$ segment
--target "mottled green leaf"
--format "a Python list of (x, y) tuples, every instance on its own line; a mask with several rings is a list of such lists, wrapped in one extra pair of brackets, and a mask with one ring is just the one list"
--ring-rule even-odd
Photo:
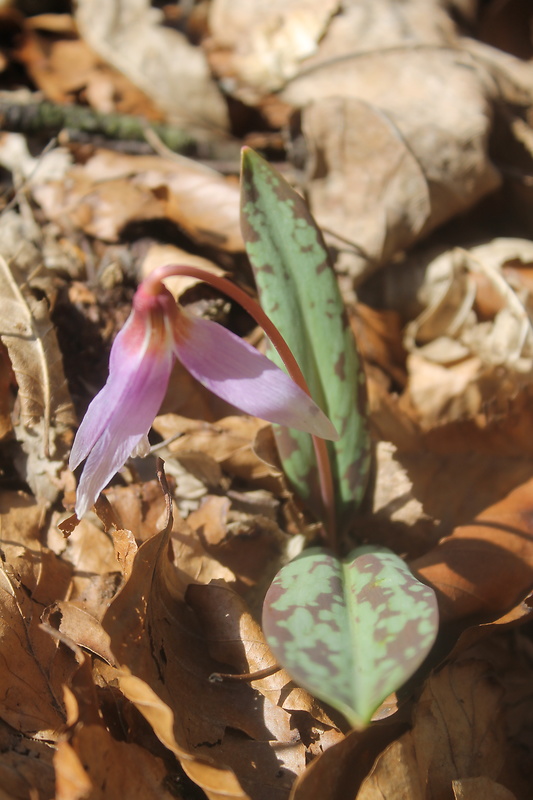
[(373, 714), (387, 696), (401, 687), (422, 662), (434, 643), (438, 628), (438, 610), (434, 592), (414, 577), (403, 560), (390, 551), (381, 548), (361, 547), (353, 551), (346, 560), (340, 560), (323, 548), (310, 548), (280, 570), (266, 595), (263, 612), (263, 627), (268, 642), (276, 658), (298, 684), (343, 713), (353, 726), (361, 728), (368, 724)]
[[(321, 234), (304, 201), (272, 167), (252, 150), (245, 148), (243, 152), (241, 189), (241, 225), (248, 255), (253, 268), (262, 306), (288, 342), (308, 382), (314, 399), (331, 419), (341, 436), (339, 442), (329, 444), (340, 519), (353, 515), (365, 492), (369, 472), (370, 452), (366, 413), (366, 397), (364, 376), (337, 284)], [(276, 434), (285, 471), (298, 493), (312, 503), (317, 494), (316, 464), (310, 436), (296, 431), (278, 430)], [(280, 364), (277, 354), (271, 351), (270, 356)]]

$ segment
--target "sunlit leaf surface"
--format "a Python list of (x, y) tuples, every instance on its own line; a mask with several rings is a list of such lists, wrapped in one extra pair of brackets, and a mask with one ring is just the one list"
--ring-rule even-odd
[(281, 569), (266, 595), (263, 616), (264, 631), (270, 646), (278, 660), (299, 684), (343, 713), (354, 727), (364, 727), (384, 699), (404, 683), (420, 665), (432, 646), (438, 630), (438, 615), (436, 599), (432, 590), (414, 578), (403, 560), (388, 550), (360, 546), (342, 561), (325, 549), (311, 548)]
[[(366, 404), (365, 381), (351, 330), (348, 323), (335, 276), (321, 235), (304, 201), (272, 167), (252, 150), (244, 149), (242, 168), (241, 223), (247, 251), (254, 271), (262, 305), (288, 342), (309, 384), (313, 397), (331, 419), (340, 434), (340, 440), (331, 446), (332, 464), (337, 494), (337, 503), (341, 518), (354, 511), (364, 495), (369, 467), (369, 441), (366, 420)], [(316, 487), (316, 467), (310, 436), (291, 430), (277, 430), (278, 444), (286, 473), (298, 492), (312, 503)], [(275, 361), (277, 354), (269, 353)]]

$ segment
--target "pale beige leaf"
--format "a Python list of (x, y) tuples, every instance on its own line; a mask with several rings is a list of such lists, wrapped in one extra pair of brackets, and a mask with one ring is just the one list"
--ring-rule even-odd
[(76, 5), (76, 20), (83, 38), (104, 60), (122, 72), (151, 98), (176, 123), (222, 129), (227, 127), (227, 109), (223, 98), (211, 76), (202, 50), (197, 46), (191, 45), (182, 33), (162, 24), (162, 15), (146, 0), (130, 0), (126, 3), (118, 0), (79, 0)]
[(233, 252), (243, 250), (239, 218), (239, 185), (227, 179), (215, 171), (184, 157), (172, 159), (155, 156), (131, 156), (98, 149), (85, 164), (73, 167), (62, 181), (44, 181), (33, 188), (33, 195), (50, 218), (62, 222), (67, 214), (71, 221), (93, 236), (109, 241), (117, 241), (123, 228), (129, 223), (143, 220), (167, 218), (178, 225), (192, 238), (201, 243)]
[[(40, 423), (51, 441), (54, 437), (51, 428), (56, 425), (61, 432), (74, 423), (73, 410), (62, 366), (62, 359), (54, 329), (49, 316), (47, 304), (44, 300), (38, 300), (28, 291), (24, 278), (20, 282), (15, 272), (1, 256), (0, 259), (0, 338), (7, 348), (18, 383), (22, 426), (35, 429)], [(44, 439), (43, 446), (53, 452), (53, 443)]]
[(232, 50), (231, 61), (232, 73), (254, 89), (254, 94), (241, 87), (240, 97), (252, 99), (257, 91), (266, 92), (278, 89), (299, 71), (301, 62), (313, 55), (331, 19), (342, 4), (337, 0), (274, 0), (266, 4), (260, 0), (214, 0), (210, 9), (210, 25), (215, 47)]
[(468, 778), (461, 780), (454, 780), (452, 784), (455, 800), (479, 800), (480, 797), (484, 800), (516, 800), (515, 795), (510, 790), (486, 776)]
[[(296, 79), (284, 90), (283, 98), (292, 105), (303, 108), (302, 125), (311, 153), (306, 185), (312, 210), (320, 224), (355, 244), (344, 267), (357, 277), (367, 273), (449, 218), (468, 209), (500, 185), (500, 176), (488, 158), (487, 139), (491, 125), (490, 81), (485, 71), (467, 54), (443, 48), (401, 48), (359, 53), (357, 58), (331, 60)], [(358, 218), (362, 212), (367, 220), (366, 228), (361, 229)]]

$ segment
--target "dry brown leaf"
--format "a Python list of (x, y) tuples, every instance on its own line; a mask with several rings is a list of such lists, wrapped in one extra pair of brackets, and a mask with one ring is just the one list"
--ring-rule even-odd
[[(531, 382), (533, 355), (532, 303), (527, 283), (520, 277), (520, 267), (529, 265), (533, 258), (533, 243), (527, 240), (509, 239), (496, 239), (475, 247), (422, 253), (406, 262), (404, 276), (411, 275), (412, 283), (417, 285), (416, 300), (422, 309), (405, 329), (404, 343), (410, 354), (408, 359), (409, 383), (407, 394), (402, 400), (413, 405), (420, 426), (425, 430), (460, 419), (473, 419), (489, 406), (492, 413), (504, 411), (510, 399)], [(396, 307), (406, 306), (406, 298), (396, 298)]]
[(361, 783), (368, 773), (377, 757), (399, 734), (404, 732), (405, 725), (388, 724), (371, 727), (363, 732), (353, 730), (345, 737), (314, 759), (296, 781), (291, 794), (291, 800), (321, 800), (325, 797), (353, 800)]
[(203, 788), (209, 800), (249, 800), (232, 771), (212, 763), (208, 759), (202, 760), (194, 758), (177, 743), (174, 732), (174, 714), (170, 707), (142, 680), (129, 674), (122, 674), (119, 678), (119, 686), (124, 695), (134, 704), (149, 723), (162, 744), (177, 756), (181, 761), (183, 768), (192, 780)]
[[(67, 601), (56, 601), (48, 610), (42, 620), (46, 621), (53, 617), (58, 616), (57, 629), (62, 635), (67, 637), (77, 645), (97, 655), (111, 665), (114, 665), (114, 658), (109, 646), (109, 637), (103, 629), (99, 620), (75, 603)], [(105, 607), (103, 603), (99, 611), (103, 614)]]
[(3, 553), (4, 567), (24, 588), (34, 600), (43, 607), (58, 599), (66, 596), (69, 591), (72, 571), (68, 563), (62, 561), (49, 549), (42, 544), (42, 527), (45, 517), (45, 505), (36, 502), (32, 497), (22, 492), (3, 491), (0, 495), (0, 541)]
[(12, 390), (15, 383), (12, 369), (8, 354), (4, 345), (0, 341), (0, 441), (13, 434), (13, 424), (12, 420), (13, 402)]
[(202, 50), (190, 44), (180, 31), (162, 25), (162, 14), (150, 5), (149, 0), (131, 0), (125, 5), (117, 1), (99, 0), (81, 0), (76, 5), (76, 21), (83, 38), (104, 60), (122, 72), (149, 96), (166, 113), (168, 118), (176, 124), (222, 130), (227, 127), (228, 120), (226, 104), (220, 92), (212, 79)]
[[(24, 65), (34, 84), (45, 94), (46, 98), (57, 103), (69, 103), (81, 93), (93, 108), (104, 113), (117, 112), (125, 114), (138, 114), (147, 119), (159, 119), (161, 115), (148, 97), (119, 72), (104, 63), (84, 41), (78, 38), (74, 20), (68, 15), (43, 14), (25, 18), (24, 35), (13, 53), (14, 57)], [(58, 25), (60, 17), (62, 25)]]
[(28, 289), (26, 283), (27, 276), (19, 276), (15, 267), (10, 268), (6, 261), (0, 255), (0, 311), (2, 322), (0, 332), (0, 338), (7, 350), (18, 386), (18, 395), (20, 410), (20, 420), (15, 427), (16, 436), (21, 443), (26, 459), (26, 478), (38, 498), (54, 501), (58, 492), (57, 478), (59, 471), (65, 467), (67, 449), (72, 437), (72, 427), (75, 421), (74, 412), (63, 370), (61, 354), (45, 300), (37, 300)]
[[(286, 796), (288, 783), (274, 779), (284, 763), (283, 748), (279, 750), (281, 762), (275, 759), (276, 750), (271, 743), (279, 741), (277, 733), (289, 736), (291, 745), (297, 743), (288, 723), (287, 712), (268, 701), (248, 685), (241, 683), (211, 683), (208, 679), (213, 672), (220, 671), (220, 662), (212, 660), (198, 618), (182, 600), (183, 587), (195, 581), (184, 574), (183, 546), (188, 541), (184, 524), (170, 539), (167, 530), (155, 535), (139, 548), (129, 579), (110, 606), (103, 623), (111, 638), (111, 648), (119, 664), (131, 672), (138, 690), (145, 694), (144, 686), (159, 696), (164, 718), (173, 717), (173, 747), (190, 777), (193, 762), (197, 781), (207, 791), (200, 773), (208, 767), (207, 780), (211, 780), (213, 768), (206, 760), (220, 768), (225, 762), (225, 748), (232, 752), (232, 731), (238, 731), (255, 741), (257, 758), (261, 757), (270, 776), (268, 786), (280, 783), (280, 796)], [(239, 782), (254, 787), (251, 797), (267, 799), (269, 791), (256, 780), (253, 764), (243, 756), (233, 766)], [(170, 542), (175, 553), (175, 566), (169, 550)], [(218, 788), (211, 796), (219, 797), (221, 793)], [(212, 558), (206, 564), (217, 564)], [(138, 707), (144, 713), (142, 702)], [(132, 699), (129, 689), (126, 696)]]
[(333, 97), (311, 102), (302, 113), (302, 129), (311, 154), (306, 167), (310, 205), (320, 224), (326, 231), (339, 234), (354, 243), (368, 263), (364, 265), (368, 271), (377, 262), (386, 262), (395, 252), (416, 240), (432, 214), (432, 201), (422, 158), (410, 145), (404, 134), (381, 108), (357, 97)]
[(505, 732), (501, 723), (502, 709), (502, 692), (487, 672), (487, 664), (474, 661), (449, 666), (428, 680), (415, 710), (413, 729), (388, 747), (378, 759), (370, 775), (363, 783), (356, 800), (423, 800), (430, 797), (452, 797), (451, 788), (452, 780), (486, 775), (497, 780), (505, 764)]
[(369, 51), (347, 61), (335, 59), (292, 83), (282, 96), (289, 102), (302, 108), (302, 128), (311, 151), (306, 184), (311, 208), (321, 226), (354, 244), (348, 256), (339, 264), (358, 280), (442, 222), (476, 204), (479, 199), (499, 186), (500, 178), (488, 158), (486, 145), (491, 113), (485, 74), (468, 55), (442, 48), (431, 49), (406, 47), (387, 51)]
[[(2, 658), (0, 665), (0, 684), (2, 688), (0, 700), (0, 714), (3, 720), (20, 732), (42, 739), (56, 740), (65, 722), (62, 700), (62, 686), (68, 679), (68, 668), (64, 657), (51, 637), (39, 627), (42, 606), (33, 602), (6, 564), (0, 572), (0, 638), (2, 653), (9, 653), (9, 660)], [(71, 661), (71, 669), (77, 668)]]
[(238, 78), (247, 85), (240, 87), (240, 97), (251, 102), (258, 97), (257, 92), (266, 93), (280, 88), (299, 71), (301, 62), (315, 53), (319, 42), (332, 17), (339, 9), (341, 3), (337, 0), (276, 0), (267, 4), (253, 0), (214, 0), (210, 8), (209, 22), (212, 36), (210, 47), (230, 52), (230, 66), (232, 79)]
[(516, 800), (515, 796), (510, 790), (486, 776), (481, 776), (452, 781), (452, 786), (455, 800), (477, 800), (482, 797), (486, 800)]
[[(154, 243), (149, 248), (144, 257), (140, 270), (140, 275), (143, 279), (153, 272), (157, 267), (172, 264), (192, 266), (200, 268), (211, 274), (224, 277), (224, 271), (213, 262), (203, 257), (195, 255), (173, 245)], [(198, 284), (199, 280), (195, 278), (184, 276), (176, 276), (166, 280), (165, 284), (177, 300), (188, 289)]]
[(126, 797), (135, 800), (144, 800), (148, 797), (156, 797), (162, 800), (171, 800), (180, 796), (166, 786), (168, 772), (163, 761), (134, 743), (116, 741), (102, 725), (87, 725), (75, 732), (69, 743), (61, 742), (54, 760), (57, 777), (57, 800), (102, 800), (113, 797)]
[(65, 712), (63, 706), (63, 687), (69, 684), (78, 667), (76, 657), (41, 626), (44, 611), (54, 603), (67, 597), (71, 586), (72, 567), (42, 545), (43, 507), (23, 493), (5, 492), (0, 495), (0, 538), (2, 550), (0, 633), (2, 652), (9, 653), (9, 659), (1, 660), (0, 681), (2, 692), (0, 715), (15, 729), (34, 737), (56, 739), (65, 723)]
[[(186, 598), (201, 619), (210, 653), (217, 660), (231, 666), (235, 674), (256, 672), (273, 666), (276, 662), (266, 642), (260, 625), (251, 615), (243, 599), (229, 587), (222, 584), (211, 583), (210, 585), (191, 585)], [(318, 721), (324, 726), (336, 728), (335, 724), (314, 698), (301, 688), (294, 685), (285, 670), (280, 669), (272, 675), (250, 683), (267, 699), (274, 708), (278, 706), (288, 712), (306, 712), (312, 718), (306, 723), (300, 717), (298, 728), (309, 730)], [(283, 732), (286, 741), (290, 741), (290, 728)], [(269, 727), (275, 719), (271, 709), (269, 717)], [(264, 712), (269, 715), (269, 705), (265, 704)], [(277, 722), (284, 724), (286, 718), (282, 717)], [(318, 739), (318, 731), (315, 726), (314, 736)], [(338, 732), (338, 739), (343, 737)], [(293, 729), (292, 737), (296, 736)]]
[(204, 453), (214, 459), (227, 474), (253, 482), (258, 486), (275, 492), (280, 490), (279, 472), (256, 455), (253, 446), (256, 436), (268, 423), (248, 416), (226, 417), (213, 424), (178, 417), (169, 414), (157, 417), (153, 427), (165, 440), (178, 433), (183, 434), (168, 445), (170, 453), (178, 458), (182, 452), (197, 452)]
[[(139, 548), (130, 577), (109, 608), (103, 623), (111, 638), (111, 648), (118, 662), (133, 674), (134, 686), (142, 696), (136, 704), (144, 714), (143, 697), (156, 693), (167, 727), (169, 715), (174, 718), (171, 742), (175, 740), (180, 758), (195, 760), (195, 749), (202, 743), (211, 743), (210, 760), (216, 759), (216, 742), (222, 740), (226, 726), (243, 729), (252, 736), (252, 693), (249, 687), (238, 687), (224, 696), (219, 687), (209, 683), (208, 677), (216, 668), (216, 662), (210, 662), (198, 630), (198, 623), (177, 594), (176, 587), (182, 583), (169, 557), (169, 532), (164, 530), (148, 540)], [(151, 699), (149, 712), (159, 718), (156, 707)], [(207, 773), (212, 775), (213, 767), (206, 765)], [(183, 766), (189, 773), (189, 764), (183, 761)], [(235, 781), (230, 772), (227, 778), (230, 782)], [(127, 696), (133, 699), (129, 690)]]
[(49, 218), (59, 222), (67, 220), (91, 235), (107, 241), (116, 241), (127, 224), (152, 219), (168, 219), (175, 223), (197, 242), (233, 252), (243, 250), (239, 219), (239, 190), (237, 185), (213, 170), (184, 157), (168, 159), (157, 156), (129, 156), (98, 149), (85, 164), (73, 167), (61, 181), (34, 182), (33, 194)]
[(54, 750), (48, 743), (36, 741), (22, 736), (3, 722), (0, 722), (0, 800), (30, 800), (38, 794), (39, 800), (52, 800), (55, 796), (54, 768), (52, 762)]
[(432, 586), (437, 594), (441, 622), (456, 620), (474, 615), (501, 615), (513, 607), (528, 594), (533, 586), (532, 488), (533, 481), (529, 480), (512, 491), (502, 500), (485, 509), (469, 524), (461, 526), (426, 554), (411, 563), (411, 568), (418, 572), (423, 581)]

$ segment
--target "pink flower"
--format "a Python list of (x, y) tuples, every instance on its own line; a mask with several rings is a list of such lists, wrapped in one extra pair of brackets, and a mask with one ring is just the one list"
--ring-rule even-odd
[(132, 313), (112, 345), (108, 381), (90, 405), (75, 438), (69, 464), (72, 470), (87, 459), (77, 492), (76, 515), (80, 518), (93, 505), (102, 489), (133, 453), (147, 452), (147, 435), (164, 398), (176, 356), (193, 376), (214, 393), (246, 413), (328, 439), (338, 439), (334, 426), (307, 394), (286, 374), (249, 344), (218, 324), (194, 317), (178, 306), (169, 291), (153, 276), (139, 286), (134, 298)]

